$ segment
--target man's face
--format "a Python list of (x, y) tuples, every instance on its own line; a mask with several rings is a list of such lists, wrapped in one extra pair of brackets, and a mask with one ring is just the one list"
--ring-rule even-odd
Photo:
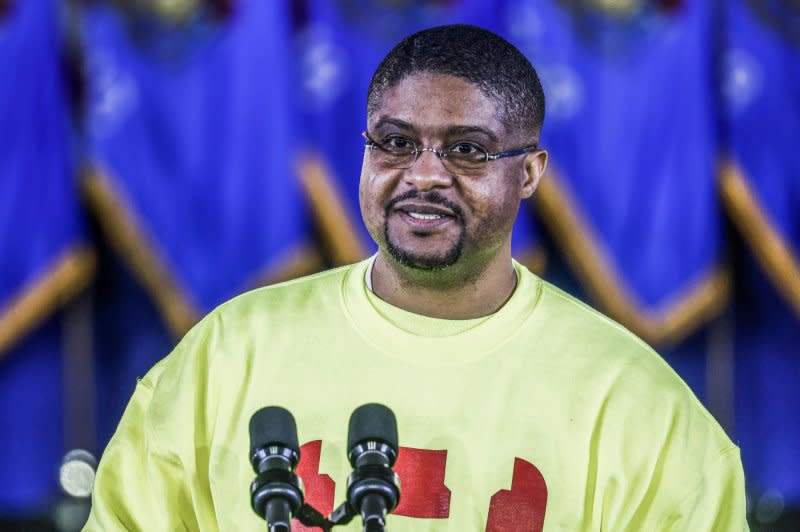
[[(487, 263), (505, 246), (510, 256), (510, 236), (520, 201), (533, 193), (536, 183), (526, 171), (526, 161), (533, 156), (509, 157), (487, 162), (480, 171), (450, 171), (434, 153), (427, 151), (420, 154), (411, 169), (386, 168), (376, 150), (366, 150), (362, 170), (359, 194), (362, 213), (367, 229), (382, 251), (401, 265), (419, 270), (441, 270), (456, 264), (466, 267)], [(532, 144), (533, 139), (507, 133), (500, 119), (502, 115), (495, 101), (487, 97), (476, 85), (457, 77), (439, 74), (420, 73), (405, 78), (385, 93), (379, 105), (368, 118), (368, 134), (375, 142), (400, 144), (411, 140), (419, 149), (430, 146), (440, 151), (453, 146), (478, 145), (491, 154)]]

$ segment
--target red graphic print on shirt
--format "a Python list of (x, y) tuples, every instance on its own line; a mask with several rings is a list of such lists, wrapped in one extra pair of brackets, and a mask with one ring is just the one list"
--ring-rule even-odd
[(543, 477), (538, 468), (524, 460), (515, 458), (511, 490), (501, 490), (492, 496), (487, 521), (486, 532), (539, 532), (543, 531), (543, 525), (547, 499), (547, 488)]
[[(295, 473), (303, 480), (305, 501), (324, 515), (328, 515), (333, 511), (335, 494), (335, 482), (326, 474), (319, 474), (319, 466), (322, 440), (316, 440), (304, 444), (300, 449), (300, 460)], [(309, 528), (294, 520), (292, 527), (293, 531), (305, 532), (318, 531), (318, 528)]]
[[(398, 459), (393, 468), (401, 480), (401, 500), (393, 514), (422, 519), (448, 519), (450, 512), (451, 493), (444, 482), (447, 460), (447, 451), (400, 447)], [(542, 532), (547, 499), (547, 488), (544, 478), (536, 466), (519, 458), (515, 458), (510, 490), (500, 490), (491, 497), (485, 532)], [(306, 502), (324, 515), (331, 514), (335, 504), (335, 482), (326, 474), (319, 474), (319, 467), (322, 441), (316, 439), (301, 446), (301, 458), (296, 471), (303, 481)], [(294, 521), (292, 530), (303, 532), (314, 530)]]
[(430, 450), (400, 447), (397, 461), (393, 468), (400, 478), (401, 486), (401, 496), (399, 505), (392, 513), (406, 516), (424, 518), (445, 518), (449, 517), (451, 491), (444, 484), (447, 455), (447, 450)]

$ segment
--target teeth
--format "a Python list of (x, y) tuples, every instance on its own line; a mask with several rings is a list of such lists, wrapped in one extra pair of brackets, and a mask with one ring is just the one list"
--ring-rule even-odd
[(409, 216), (416, 219), (425, 220), (436, 220), (441, 218), (444, 216), (437, 214), (428, 214), (413, 212), (408, 212)]

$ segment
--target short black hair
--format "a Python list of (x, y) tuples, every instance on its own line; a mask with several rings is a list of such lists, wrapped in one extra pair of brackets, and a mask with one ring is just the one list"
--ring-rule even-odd
[(385, 92), (409, 75), (424, 72), (450, 75), (461, 78), (479, 86), (486, 96), (494, 100), (502, 110), (501, 120), (508, 131), (521, 131), (531, 133), (536, 137), (540, 134), (545, 112), (545, 102), (543, 90), (537, 74), (531, 63), (517, 48), (501, 37), (485, 29), (473, 25), (455, 24), (426, 29), (405, 38), (389, 52), (376, 69), (369, 86), (367, 101), (367, 110), (370, 115), (377, 109)]

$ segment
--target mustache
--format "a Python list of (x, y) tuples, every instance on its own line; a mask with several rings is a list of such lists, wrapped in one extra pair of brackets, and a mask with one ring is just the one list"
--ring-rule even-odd
[(451, 201), (435, 190), (423, 194), (413, 189), (392, 198), (386, 206), (386, 210), (387, 216), (394, 206), (400, 202), (412, 199), (418, 199), (433, 204), (443, 205), (453, 212), (458, 220), (463, 220), (464, 216), (463, 208)]

